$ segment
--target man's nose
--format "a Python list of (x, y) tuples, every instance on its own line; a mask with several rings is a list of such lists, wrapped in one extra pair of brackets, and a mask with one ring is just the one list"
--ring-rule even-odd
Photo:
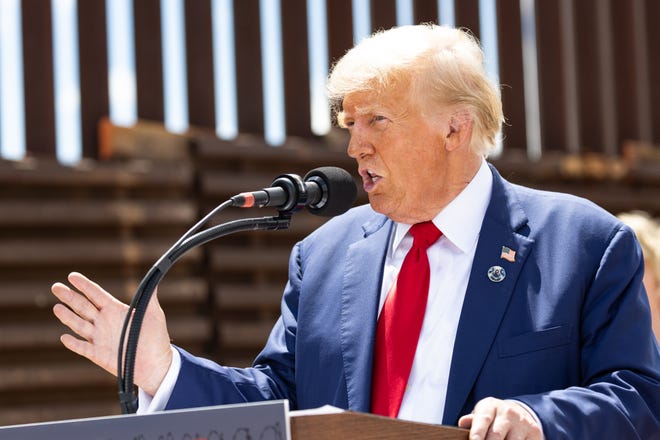
[(367, 137), (363, 135), (357, 130), (353, 130), (351, 134), (348, 146), (347, 153), (351, 158), (358, 159), (367, 155), (372, 154), (374, 149), (372, 144)]

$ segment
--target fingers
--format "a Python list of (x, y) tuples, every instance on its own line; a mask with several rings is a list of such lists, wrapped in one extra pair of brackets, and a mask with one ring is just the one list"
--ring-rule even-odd
[(542, 430), (535, 419), (525, 407), (515, 401), (487, 398), (481, 400), (475, 407), (473, 413), (462, 417), (459, 421), (459, 427), (470, 429), (470, 440), (480, 440), (484, 439), (491, 440), (505, 439), (516, 440), (539, 440), (543, 438)]
[[(53, 307), (53, 313), (61, 322), (72, 330), (72, 334), (61, 336), (60, 340), (67, 349), (90, 360), (113, 374), (116, 374), (117, 356), (121, 331), (129, 306), (116, 299), (97, 284), (80, 274), (74, 272), (67, 277), (71, 287), (61, 283), (55, 283), (51, 289), (60, 302)], [(158, 302), (157, 295), (152, 295), (143, 324), (143, 330), (136, 357), (135, 374), (135, 383), (147, 390), (156, 391), (168, 370), (172, 356), (169, 337), (164, 313)]]
[(99, 309), (105, 306), (109, 302), (115, 300), (112, 296), (100, 286), (83, 275), (76, 272), (71, 272), (68, 277), (69, 282), (77, 289), (81, 292)]
[(94, 330), (94, 325), (89, 321), (80, 317), (80, 316), (68, 308), (61, 304), (56, 304), (53, 308), (53, 312), (60, 321), (74, 332), (83, 338), (88, 341), (92, 341), (92, 338)]
[(461, 417), (458, 422), (458, 427), (465, 429), (470, 429), (472, 425), (473, 419), (473, 414), (469, 414)]
[(92, 350), (91, 345), (87, 342), (76, 338), (69, 334), (65, 334), (60, 337), (60, 340), (65, 347), (71, 351), (79, 355), (87, 358), (91, 358), (92, 354)]
[(116, 362), (114, 362), (116, 355), (112, 360), (114, 361), (106, 364), (98, 357), (98, 353), (96, 352), (94, 344), (83, 340), (78, 339), (73, 336), (68, 334), (64, 334), (60, 338), (61, 343), (70, 351), (88, 359), (112, 374), (116, 376)]
[[(472, 417), (472, 421), (470, 429), (470, 440), (478, 440), (487, 438), (489, 431), (494, 435), (500, 435), (500, 431), (494, 431), (490, 429), (496, 415), (496, 405), (488, 399), (484, 399), (478, 403), (474, 410)], [(498, 437), (503, 439), (506, 437)]]
[(55, 283), (51, 288), (52, 293), (64, 304), (81, 317), (88, 321), (93, 322), (98, 312), (97, 306), (89, 300), (86, 297), (71, 289), (67, 286), (61, 283)]

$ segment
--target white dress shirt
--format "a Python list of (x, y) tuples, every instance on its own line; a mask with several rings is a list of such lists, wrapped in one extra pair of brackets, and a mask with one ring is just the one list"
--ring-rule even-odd
[[(461, 193), (434, 218), (433, 222), (444, 235), (427, 250), (431, 270), (429, 292), (426, 312), (408, 385), (398, 418), (441, 424), (455, 337), (481, 225), (490, 199), (492, 184), (492, 175), (484, 159), (477, 174)], [(381, 309), (388, 291), (397, 276), (405, 255), (412, 246), (412, 237), (407, 233), (412, 225), (396, 224), (391, 237), (385, 264), (380, 299)], [(140, 390), (138, 413), (148, 413), (164, 409), (170, 397), (180, 370), (181, 360), (177, 350), (173, 349), (173, 361), (165, 378), (155, 396), (151, 396)]]
[[(484, 159), (477, 174), (461, 193), (444, 208), (433, 220), (434, 225), (442, 232), (441, 238), (428, 248), (427, 253), (431, 270), (426, 311), (408, 384), (403, 398), (398, 418), (429, 423), (441, 424), (443, 415), (455, 337), (481, 227), (490, 198), (492, 186), (492, 175)], [(413, 237), (407, 233), (412, 225), (397, 223), (394, 228), (385, 262), (383, 281), (381, 286), (380, 309), (389, 290), (396, 278), (405, 256), (412, 246)]]

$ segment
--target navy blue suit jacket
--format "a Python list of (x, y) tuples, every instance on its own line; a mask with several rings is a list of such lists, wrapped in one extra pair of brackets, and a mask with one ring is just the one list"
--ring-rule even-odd
[[(660, 351), (651, 330), (649, 307), (642, 285), (643, 261), (640, 248), (631, 230), (603, 210), (588, 201), (571, 196), (528, 189), (507, 182), (491, 167), (494, 177), (491, 199), (482, 225), (456, 337), (442, 423), (454, 424), (483, 397), (514, 398), (526, 403), (538, 414), (547, 438), (608, 438), (643, 439), (660, 438)], [(372, 355), (383, 264), (393, 222), (364, 205), (331, 220), (294, 247), (289, 263), (289, 279), (283, 297), (280, 317), (252, 369), (229, 368), (192, 356), (181, 349), (183, 366), (167, 408), (177, 408), (272, 399), (288, 399), (293, 410), (329, 405), (368, 413), (370, 406)], [(498, 265), (506, 270), (506, 278), (497, 284), (487, 277), (488, 268)], [(517, 251), (514, 263), (500, 258), (502, 245)]]

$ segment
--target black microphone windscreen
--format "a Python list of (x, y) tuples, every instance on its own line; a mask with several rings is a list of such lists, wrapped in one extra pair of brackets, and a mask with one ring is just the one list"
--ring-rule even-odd
[(305, 175), (304, 180), (306, 181), (315, 176), (319, 178), (325, 183), (327, 194), (327, 200), (323, 203), (319, 205), (312, 205), (308, 206), (309, 211), (316, 215), (325, 216), (329, 217), (339, 215), (343, 213), (352, 207), (356, 199), (357, 193), (356, 185), (352, 175), (342, 168), (328, 166), (314, 169), (309, 172)]

